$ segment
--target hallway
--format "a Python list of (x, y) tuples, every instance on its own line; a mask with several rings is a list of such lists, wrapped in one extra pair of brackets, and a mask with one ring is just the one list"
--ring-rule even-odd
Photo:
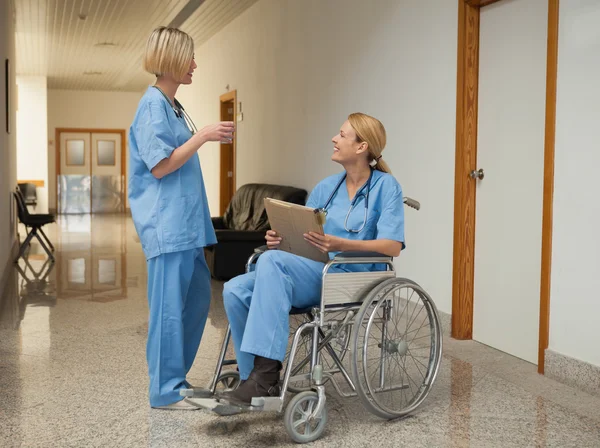
[[(56, 246), (57, 263), (47, 264), (40, 248), (35, 243), (26, 263), (21, 259), (11, 284), (13, 288), (0, 300), (0, 447), (163, 446), (180, 447), (215, 446), (292, 446), (285, 432), (281, 416), (273, 414), (253, 414), (224, 418), (202, 411), (191, 412), (151, 410), (148, 405), (145, 343), (147, 328), (146, 263), (131, 220), (128, 216), (61, 216), (47, 233)], [(450, 447), (600, 447), (600, 399), (538, 375), (534, 366), (472, 341), (445, 340), (443, 366), (433, 391), (417, 414), (401, 421), (385, 422), (366, 412), (357, 399), (344, 400), (328, 389), (329, 423), (324, 437), (313, 446)], [(189, 380), (200, 387), (210, 380), (227, 323), (220, 295), (222, 284), (214, 281), (213, 300), (205, 334)]]

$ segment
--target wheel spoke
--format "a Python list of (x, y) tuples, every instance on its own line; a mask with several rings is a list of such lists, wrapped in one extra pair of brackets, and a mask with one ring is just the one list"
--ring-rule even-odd
[(298, 420), (294, 422), (294, 428), (296, 428), (301, 425), (306, 423), (308, 421), (305, 419), (300, 419), (302, 420)]
[(412, 339), (411, 341), (414, 341), (425, 338), (431, 338), (431, 333), (429, 333), (429, 334), (417, 337)]
[(427, 366), (420, 361), (417, 360), (412, 354), (409, 348), (408, 353), (409, 355), (412, 359), (420, 364), (426, 369), (427, 369)]
[(418, 329), (410, 331), (410, 332), (407, 331), (404, 336), (406, 338), (407, 335), (410, 334), (414, 333), (419, 331), (427, 325), (429, 324), (428, 321), (429, 320), (424, 319), (424, 322)]
[(407, 332), (408, 334), (408, 330), (412, 325), (412, 324), (421, 313), (424, 308), (425, 308), (423, 304), (418, 314), (414, 317), (407, 326), (407, 330), (404, 335), (404, 340), (406, 337)]

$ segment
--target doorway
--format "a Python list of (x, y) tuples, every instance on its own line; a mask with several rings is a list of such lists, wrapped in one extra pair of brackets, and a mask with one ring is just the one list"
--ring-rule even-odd
[(57, 211), (61, 214), (120, 213), (125, 209), (126, 182), (125, 173), (125, 130), (89, 129), (56, 129), (57, 148), (56, 153), (56, 177), (57, 181), (56, 194)]
[[(220, 143), (220, 215), (223, 215), (235, 192), (236, 188), (236, 148), (237, 132), (234, 132), (233, 138), (231, 143)], [(232, 91), (220, 96), (220, 121), (235, 121), (237, 114), (237, 90)]]
[(452, 336), (458, 339), (473, 339), (538, 365), (538, 372), (543, 373), (543, 353), (547, 347), (553, 171), (555, 98), (556, 86), (558, 26), (558, 0), (459, 0), (457, 112)]

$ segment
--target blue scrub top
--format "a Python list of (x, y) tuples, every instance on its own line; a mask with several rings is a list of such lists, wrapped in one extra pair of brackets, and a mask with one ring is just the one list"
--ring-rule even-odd
[(149, 87), (141, 99), (129, 133), (129, 163), (128, 196), (135, 228), (139, 236), (147, 260), (161, 254), (182, 251), (216, 244), (216, 238), (209, 211), (208, 204), (199, 158), (194, 155), (179, 169), (157, 180), (150, 171), (162, 160), (169, 157), (174, 150), (189, 140), (192, 135), (183, 118), (178, 118), (167, 100), (157, 88)]
[[(345, 182), (342, 183), (332, 199), (327, 209), (326, 223), (324, 227), (324, 233), (338, 237), (355, 240), (364, 240), (387, 239), (401, 242), (404, 249), (405, 245), (404, 224), (404, 209), (402, 188), (395, 178), (390, 174), (375, 170), (372, 177), (370, 186), (366, 224), (360, 232), (348, 232), (344, 225), (351, 203)], [(345, 171), (324, 179), (314, 188), (307, 202), (307, 206), (313, 208), (323, 207), (345, 173)], [(347, 225), (348, 230), (358, 230), (364, 222), (365, 198), (362, 193), (366, 193), (366, 186), (357, 198), (355, 205), (348, 218)], [(332, 258), (337, 254), (332, 252), (328, 254)], [(354, 270), (362, 270), (357, 266)], [(370, 271), (374, 267), (369, 267)]]

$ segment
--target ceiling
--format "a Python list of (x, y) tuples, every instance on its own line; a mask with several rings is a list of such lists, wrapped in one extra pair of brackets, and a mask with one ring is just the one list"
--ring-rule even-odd
[(197, 48), (258, 0), (13, 0), (16, 7), (16, 70), (18, 75), (47, 76), (49, 89), (138, 91), (143, 90), (152, 80), (152, 76), (142, 70), (142, 56), (146, 40), (151, 30), (160, 25), (176, 26), (189, 33), (193, 38)]

